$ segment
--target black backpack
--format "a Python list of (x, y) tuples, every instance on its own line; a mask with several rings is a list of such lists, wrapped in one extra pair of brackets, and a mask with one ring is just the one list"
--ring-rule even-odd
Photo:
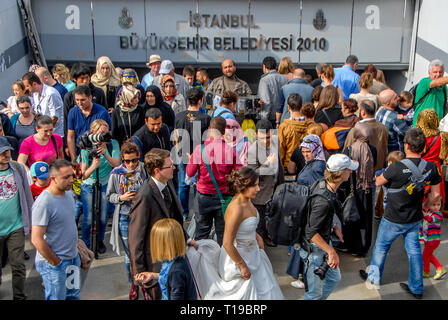
[(295, 246), (300, 244), (301, 236), (307, 221), (310, 210), (309, 201), (316, 196), (324, 196), (318, 192), (311, 193), (317, 184), (321, 184), (316, 189), (322, 189), (322, 183), (325, 189), (325, 180), (321, 179), (316, 181), (311, 187), (297, 184), (298, 183), (285, 183), (277, 186), (272, 199), (267, 206), (267, 215), (266, 220), (268, 235), (273, 242), (279, 245)]
[[(414, 99), (411, 108), (415, 109), (416, 107), (417, 106), (422, 103), (431, 90), (428, 90), (416, 103), (415, 99), (417, 88), (420, 82), (418, 82), (409, 89), (409, 92), (413, 95)], [(446, 113), (447, 107), (447, 90), (445, 85), (443, 90), (445, 98), (444, 99), (444, 113)]]

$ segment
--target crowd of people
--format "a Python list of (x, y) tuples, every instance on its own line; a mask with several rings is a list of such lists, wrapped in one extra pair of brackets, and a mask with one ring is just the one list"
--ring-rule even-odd
[[(264, 247), (276, 245), (266, 228), (276, 187), (289, 183), (310, 187), (306, 225), (298, 236), (300, 245), (284, 248), (290, 257), (289, 270), (294, 268), (292, 286), (305, 290), (305, 299), (327, 299), (341, 279), (338, 251), (365, 258), (371, 252), (369, 270), (360, 270), (360, 278), (374, 285), (380, 285), (387, 253), (393, 241), (402, 234), (410, 265), (409, 282), (399, 285), (417, 299), (423, 296), (423, 278), (431, 276), (430, 263), (436, 268), (434, 279), (442, 279), (447, 272), (434, 255), (441, 239), (441, 222), (446, 215), (445, 180), (448, 151), (447, 97), (443, 63), (437, 59), (430, 63), (427, 77), (410, 90), (397, 93), (386, 85), (382, 71), (370, 64), (360, 73), (358, 57), (350, 55), (342, 67), (336, 68), (329, 64), (317, 64), (315, 80), (286, 56), (279, 63), (271, 56), (263, 60), (257, 95), (263, 112), (247, 117), (237, 108), (238, 100), (253, 94), (249, 84), (237, 76), (235, 62), (228, 58), (221, 62), (222, 75), (212, 80), (206, 68), (184, 67), (182, 75), (176, 73), (173, 63), (153, 53), (146, 64), (150, 70), (140, 81), (135, 69), (117, 67), (107, 56), (99, 57), (94, 74), (85, 63), (74, 63), (70, 68), (59, 62), (51, 70), (35, 65), (12, 85), (12, 93), (0, 111), (0, 253), (3, 268), (8, 260), (12, 271), (13, 299), (25, 299), (25, 238), (29, 235), (36, 252), (35, 265), (42, 278), (46, 299), (80, 299), (80, 268), (88, 266), (92, 248), (99, 255), (106, 253), (105, 233), (109, 219), (113, 221), (110, 243), (116, 255), (124, 255), (125, 274), (130, 286), (129, 299), (138, 299), (140, 289), (145, 299), (284, 299)], [(381, 220), (374, 245), (374, 219)], [(206, 100), (206, 94), (213, 94), (213, 104)], [(96, 244), (92, 243), (92, 233), (96, 234)], [(419, 239), (425, 244), (422, 254)], [(323, 276), (316, 271), (325, 268)]]

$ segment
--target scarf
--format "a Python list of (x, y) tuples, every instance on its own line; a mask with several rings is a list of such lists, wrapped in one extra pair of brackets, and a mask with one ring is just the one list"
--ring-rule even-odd
[(139, 90), (131, 85), (127, 85), (122, 87), (122, 91), (120, 95), (117, 99), (116, 105), (124, 112), (131, 112), (135, 110), (138, 106), (138, 101), (136, 105), (131, 105), (131, 100), (138, 95), (139, 98), (140, 96), (140, 90)]
[(172, 260), (168, 261), (168, 260), (163, 261), (162, 264), (161, 269), (159, 273), (159, 278), (158, 282), (162, 293), (162, 300), (168, 300), (168, 294), (166, 285), (168, 280), (168, 276), (171, 268), (177, 257)]
[(130, 68), (126, 68), (123, 72), (121, 78), (121, 82), (123, 85), (130, 84), (135, 87), (140, 84), (140, 82), (137, 74), (135, 70)]
[[(434, 109), (425, 109), (420, 112), (417, 119), (416, 126), (422, 130), (426, 138), (435, 136), (440, 133), (439, 129), (439, 119), (438, 115)], [(440, 159), (446, 159), (448, 156), (448, 133), (442, 131), (440, 135), (441, 137), (441, 144), (440, 151), (439, 155)]]
[[(118, 87), (121, 83), (120, 79), (116, 72), (115, 68), (110, 58), (106, 56), (101, 56), (103, 57), (98, 58), (96, 66), (96, 73), (91, 76), (91, 82), (97, 87), (101, 88), (107, 96), (107, 86), (113, 86)], [(105, 63), (109, 65), (110, 73), (106, 76), (101, 73), (101, 68)]]
[(112, 170), (111, 174), (115, 174), (119, 175), (119, 184), (120, 186), (119, 191), (121, 195), (129, 191), (130, 187), (132, 186), (132, 191), (137, 191), (143, 183), (144, 180), (143, 175), (143, 170), (140, 162), (136, 169), (130, 170), (126, 167), (124, 163), (117, 167)]
[(309, 149), (312, 153), (314, 157), (315, 160), (320, 160), (326, 162), (325, 155), (323, 150), (323, 146), (319, 136), (318, 136), (314, 134), (311, 134), (304, 137), (301, 144), (300, 143), (300, 148), (304, 147)]
[[(166, 74), (162, 76), (161, 81), (161, 87), (163, 88), (168, 81), (172, 81), (174, 85), (175, 86), (175, 82), (174, 78), (170, 75), (168, 74)], [(174, 86), (174, 94), (172, 95), (168, 95), (166, 94), (164, 89), (160, 90), (162, 91), (162, 95), (165, 101), (169, 101), (174, 99), (177, 95), (177, 90)]]
[(374, 160), (368, 143), (371, 138), (372, 134), (372, 130), (370, 126), (363, 123), (357, 123), (354, 128), (353, 136), (355, 140), (351, 147), (351, 159), (359, 162), (359, 166), (356, 172), (356, 189), (361, 189), (367, 191), (371, 188), (373, 184), (374, 170)]

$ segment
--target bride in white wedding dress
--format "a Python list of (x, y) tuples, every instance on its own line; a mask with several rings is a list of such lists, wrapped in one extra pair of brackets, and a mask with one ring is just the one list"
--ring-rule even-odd
[(258, 213), (250, 200), (254, 198), (260, 189), (258, 183), (258, 175), (254, 170), (247, 167), (242, 167), (233, 172), (229, 180), (229, 190), (234, 196), (225, 213), (225, 227), (222, 248), (214, 240), (197, 240), (198, 250), (190, 247), (186, 252), (191, 265), (198, 291), (198, 297), (202, 299), (256, 300), (275, 300), (284, 299), (283, 295), (273, 273), (272, 266), (264, 250), (264, 244), (262, 238), (256, 232), (259, 219)]

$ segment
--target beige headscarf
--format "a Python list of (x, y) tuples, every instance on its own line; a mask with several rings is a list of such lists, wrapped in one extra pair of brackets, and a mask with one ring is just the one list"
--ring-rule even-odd
[[(112, 62), (109, 57), (105, 56), (101, 56), (103, 57), (98, 58), (96, 68), (96, 73), (92, 75), (91, 81), (95, 86), (101, 88), (104, 92), (107, 96), (107, 85), (116, 87), (120, 86), (121, 82), (119, 77)], [(101, 71), (101, 67), (105, 63), (109, 65), (110, 72), (108, 76), (104, 76)]]
[(136, 105), (131, 105), (131, 99), (132, 99), (137, 96), (140, 97), (140, 90), (135, 88), (131, 85), (126, 85), (125, 87), (124, 85), (120, 95), (117, 99), (116, 104), (116, 106), (120, 108), (123, 112), (131, 112), (135, 110), (138, 106), (138, 102)]
[(351, 145), (351, 156), (352, 160), (358, 161), (359, 166), (356, 172), (356, 189), (361, 189), (365, 191), (370, 191), (369, 189), (373, 186), (374, 170), (374, 161), (373, 156), (369, 147), (369, 141), (372, 135), (372, 130), (370, 126), (366, 124), (358, 122), (354, 127), (353, 130), (355, 142)]
[[(439, 119), (438, 115), (434, 109), (425, 109), (420, 112), (417, 119), (416, 126), (422, 130), (426, 138), (430, 137), (435, 136), (440, 133), (439, 129)], [(441, 147), (439, 157), (444, 160), (448, 157), (448, 133), (444, 132), (441, 132)]]

